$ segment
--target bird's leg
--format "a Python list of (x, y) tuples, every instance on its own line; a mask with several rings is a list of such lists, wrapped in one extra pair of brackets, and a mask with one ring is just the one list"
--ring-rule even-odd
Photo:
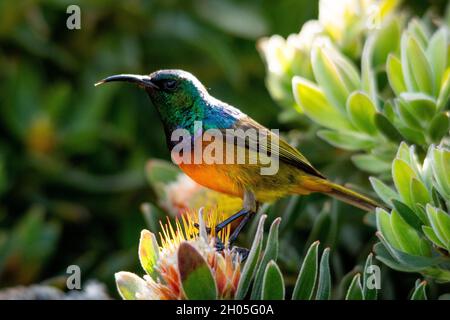
[[(244, 216), (242, 220), (230, 236), (228, 242), (228, 247), (232, 247), (233, 244), (236, 240), (242, 230), (251, 218), (256, 212), (258, 206), (255, 195), (250, 191), (246, 190), (244, 193), (243, 202), (243, 209), (234, 215)], [(233, 248), (238, 251), (244, 248)], [(244, 259), (248, 253), (246, 253)], [(244, 250), (249, 251), (247, 249)]]
[(237, 219), (249, 213), (249, 210), (244, 208), (232, 215), (223, 221), (216, 225), (215, 229), (216, 233), (220, 231), (228, 225)]

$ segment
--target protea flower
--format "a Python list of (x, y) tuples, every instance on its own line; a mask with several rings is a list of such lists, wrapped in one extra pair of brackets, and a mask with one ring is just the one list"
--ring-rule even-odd
[[(226, 244), (229, 234), (229, 228), (224, 229), (216, 237), (213, 232), (208, 235), (201, 209), (196, 220), (193, 215), (184, 215), (173, 224), (169, 221), (165, 224), (161, 224), (160, 243), (157, 242), (155, 234), (147, 230), (142, 230), (139, 247), (139, 258), (142, 266), (147, 274), (142, 278), (130, 272), (116, 272), (116, 282), (119, 292), (123, 299), (131, 300), (136, 299), (142, 300), (195, 299), (233, 299), (239, 282), (241, 272), (240, 267), (240, 257), (228, 248), (218, 252), (214, 246), (218, 238)], [(216, 211), (208, 215), (207, 223), (212, 230), (221, 217)]]

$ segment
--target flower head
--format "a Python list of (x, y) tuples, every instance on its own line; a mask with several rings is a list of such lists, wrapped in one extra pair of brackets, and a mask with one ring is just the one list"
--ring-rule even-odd
[(240, 258), (227, 247), (219, 253), (214, 246), (218, 238), (223, 242), (228, 241), (229, 227), (222, 230), (216, 237), (213, 231), (210, 235), (206, 231), (206, 222), (212, 231), (221, 217), (217, 212), (212, 212), (204, 222), (201, 209), (196, 220), (193, 215), (186, 214), (176, 219), (174, 224), (169, 221), (165, 224), (161, 224), (160, 240), (158, 244), (155, 234), (147, 230), (142, 230), (139, 248), (139, 256), (141, 264), (146, 273), (143, 278), (128, 272), (120, 272), (116, 274), (116, 281), (119, 292), (124, 299), (160, 299), (164, 300), (173, 299), (219, 298), (224, 299), (233, 298), (240, 278)]

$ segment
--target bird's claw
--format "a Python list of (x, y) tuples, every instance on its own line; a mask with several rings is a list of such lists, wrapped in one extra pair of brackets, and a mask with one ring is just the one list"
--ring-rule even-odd
[(232, 252), (236, 255), (240, 256), (240, 261), (242, 262), (246, 260), (249, 254), (250, 250), (246, 248), (235, 246), (232, 247)]

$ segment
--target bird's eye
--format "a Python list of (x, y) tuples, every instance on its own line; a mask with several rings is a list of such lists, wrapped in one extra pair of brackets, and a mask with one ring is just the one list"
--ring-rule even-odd
[(172, 90), (171, 91), (175, 89), (177, 85), (177, 81), (175, 80), (169, 80), (164, 83), (164, 88), (168, 90)]

